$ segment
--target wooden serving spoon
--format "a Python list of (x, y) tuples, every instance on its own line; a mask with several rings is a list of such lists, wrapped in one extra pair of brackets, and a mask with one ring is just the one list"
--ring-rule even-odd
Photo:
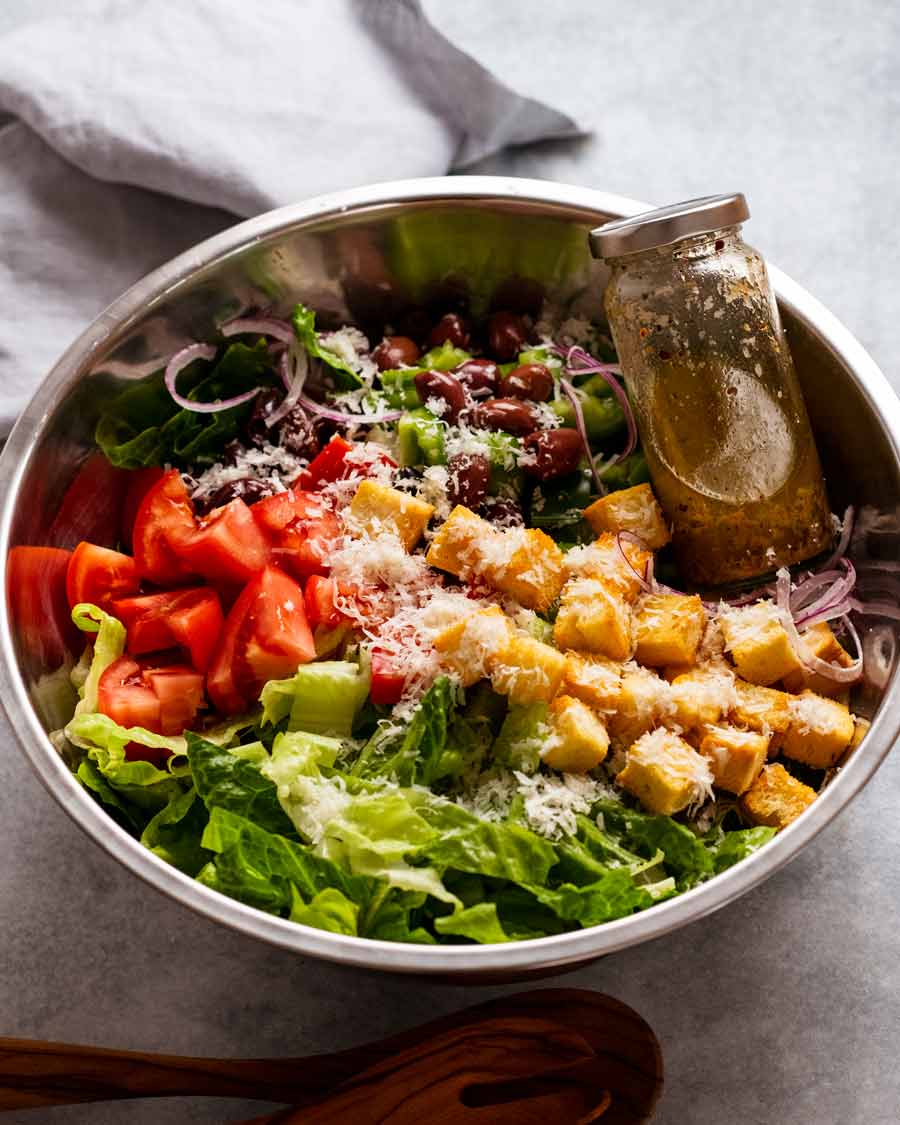
[(369, 1045), (303, 1059), (238, 1060), (200, 1059), (0, 1038), (0, 1110), (127, 1098), (199, 1095), (257, 1099), (287, 1103), (294, 1107), (257, 1120), (265, 1122), (317, 1123), (351, 1119), (358, 1125), (374, 1122), (452, 1122), (541, 1123), (552, 1113), (557, 1122), (602, 1120), (604, 1125), (632, 1125), (649, 1119), (663, 1083), (660, 1047), (651, 1029), (636, 1012), (614, 999), (584, 990), (558, 989), (529, 992), (492, 1000)]

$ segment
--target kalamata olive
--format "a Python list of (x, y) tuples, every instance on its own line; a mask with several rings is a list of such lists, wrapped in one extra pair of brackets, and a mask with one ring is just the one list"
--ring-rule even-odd
[(458, 453), (450, 458), (448, 464), (448, 473), (447, 496), (452, 505), (460, 504), (474, 510), (482, 501), (487, 493), (490, 477), (490, 463), (488, 458), (481, 454)]
[(249, 505), (263, 498), (274, 494), (275, 490), (274, 486), (266, 482), (250, 477), (241, 477), (224, 484), (207, 497), (194, 502), (195, 508), (200, 515), (204, 515), (217, 508), (227, 504), (236, 499), (240, 499)]
[(430, 333), (428, 342), (430, 347), (436, 347), (447, 341), (455, 347), (467, 348), (470, 341), (470, 335), (465, 321), (457, 313), (447, 313), (439, 320)]
[(491, 360), (478, 358), (467, 360), (452, 371), (474, 397), (483, 396), (486, 391), (492, 394), (496, 391), (499, 375), (499, 369), (497, 363)]
[(540, 402), (549, 400), (553, 392), (553, 376), (547, 367), (540, 363), (531, 363), (518, 366), (509, 372), (502, 380), (500, 390), (504, 396)]
[(585, 449), (578, 431), (572, 428), (562, 427), (557, 429), (534, 432), (526, 437), (523, 444), (527, 452), (531, 454), (533, 459), (525, 466), (526, 472), (532, 477), (540, 481), (546, 481), (572, 473), (577, 469)]
[(246, 437), (251, 444), (257, 446), (273, 441), (273, 435), (267, 421), (284, 399), (284, 391), (274, 388), (269, 388), (260, 392), (253, 401), (253, 408), (244, 426), (244, 430)]
[(278, 443), (282, 448), (296, 456), (311, 460), (320, 451), (321, 445), (315, 420), (311, 418), (302, 407), (297, 407), (277, 423), (273, 429), (277, 430)]
[(527, 403), (515, 398), (492, 398), (478, 404), (472, 412), (474, 424), (481, 428), (501, 431), (523, 437), (536, 429), (537, 422), (534, 410)]
[(489, 349), (498, 360), (505, 362), (513, 360), (526, 344), (528, 333), (526, 324), (520, 316), (507, 311), (500, 311), (491, 315), (488, 326), (488, 341)]
[(396, 369), (402, 365), (413, 365), (421, 354), (415, 341), (406, 336), (394, 335), (396, 336), (385, 336), (372, 353), (372, 358), (380, 371)]
[(461, 383), (452, 373), (433, 370), (417, 372), (414, 378), (415, 387), (421, 401), (427, 408), (430, 400), (438, 399), (445, 404), (443, 411), (435, 410), (444, 421), (455, 422), (466, 405), (466, 395)]
[(520, 506), (512, 499), (508, 497), (486, 497), (477, 513), (498, 527), (524, 526), (525, 522), (524, 515)]

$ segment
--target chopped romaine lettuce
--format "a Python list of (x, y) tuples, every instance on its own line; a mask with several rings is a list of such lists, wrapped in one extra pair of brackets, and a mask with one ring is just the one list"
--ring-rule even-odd
[(336, 353), (322, 344), (315, 327), (316, 314), (313, 310), (299, 303), (294, 309), (292, 320), (296, 337), (311, 357), (321, 360), (329, 369), (337, 387), (344, 390), (362, 387), (362, 380), (357, 372), (343, 359)]
[(342, 737), (350, 737), (355, 717), (369, 696), (370, 674), (368, 661), (322, 661), (303, 665), (290, 679), (269, 681), (262, 690), (263, 723), (276, 724), (288, 718), (287, 730), (305, 731)]

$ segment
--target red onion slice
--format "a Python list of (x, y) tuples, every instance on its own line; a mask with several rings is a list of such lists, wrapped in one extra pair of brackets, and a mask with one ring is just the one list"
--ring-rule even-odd
[(590, 445), (581, 405), (577, 393), (571, 383), (564, 379), (560, 379), (560, 387), (572, 406), (577, 430), (581, 439), (585, 453), (587, 457), (594, 485), (599, 496), (605, 496), (607, 492), (595, 464)]
[(844, 667), (827, 662), (807, 651), (794, 622), (788, 613), (782, 619), (795, 654), (807, 670), (813, 672), (837, 683), (848, 685), (858, 682), (862, 675), (863, 669), (862, 651), (856, 631), (848, 619), (843, 618), (857, 645), (858, 655), (850, 666)]
[(275, 410), (266, 419), (266, 426), (270, 427), (275, 425), (288, 415), (298, 404), (309, 369), (309, 362), (306, 353), (302, 352), (299, 358), (294, 350), (288, 346), (280, 358), (278, 367), (280, 375), (287, 391), (286, 396)]
[(370, 425), (398, 420), (402, 415), (403, 411), (395, 410), (378, 413), (353, 413), (328, 407), (300, 393), (298, 400), (299, 404), (312, 413), (332, 421), (345, 424), (357, 424)]
[(835, 550), (821, 566), (819, 572), (830, 570), (837, 563), (843, 559), (850, 542), (853, 530), (855, 513), (854, 508), (851, 504), (845, 510), (840, 538)]
[(638, 436), (636, 423), (631, 405), (625, 390), (615, 376), (622, 371), (617, 365), (601, 363), (591, 356), (584, 349), (574, 346), (566, 350), (554, 344), (554, 350), (564, 357), (566, 370), (570, 375), (598, 373), (611, 389), (623, 412), (627, 428), (627, 439), (624, 449), (603, 465), (605, 469), (620, 462), (630, 455), (637, 446)]
[(218, 327), (221, 334), (226, 337), (243, 334), (255, 334), (267, 336), (289, 345), (296, 339), (293, 329), (287, 322), (275, 318), (265, 317), (240, 317), (226, 322)]
[(195, 402), (180, 394), (177, 389), (176, 380), (181, 371), (191, 363), (198, 359), (210, 361), (216, 357), (217, 350), (214, 346), (201, 343), (195, 343), (180, 350), (171, 357), (166, 367), (164, 377), (165, 385), (173, 400), (184, 409), (198, 413), (212, 413), (232, 408), (249, 401), (257, 395), (262, 388), (258, 387), (228, 399), (211, 402)]

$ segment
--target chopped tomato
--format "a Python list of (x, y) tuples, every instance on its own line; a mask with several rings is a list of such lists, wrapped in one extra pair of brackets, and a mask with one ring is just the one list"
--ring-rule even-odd
[[(365, 474), (376, 464), (384, 464), (396, 468), (396, 462), (383, 452), (374, 452), (368, 464), (358, 458), (359, 443), (353, 444), (336, 434), (300, 475), (294, 484), (295, 488), (307, 490), (320, 488), (324, 484), (344, 479), (354, 472)], [(352, 459), (348, 462), (348, 454), (352, 451), (357, 451)]]
[(206, 587), (193, 587), (184, 589), (116, 600), (112, 606), (112, 611), (127, 628), (127, 649), (133, 656), (159, 651), (175, 646), (182, 646), (188, 650), (194, 668), (201, 672), (206, 672), (225, 623), (219, 598), (216, 592)]
[(72, 622), (66, 591), (66, 578), (72, 552), (50, 547), (17, 546), (10, 550), (7, 561), (7, 594), (15, 637), (27, 656), (42, 670), (52, 669), (63, 663), (69, 653), (78, 649), (80, 633)]
[(393, 663), (393, 658), (378, 648), (373, 648), (371, 655), (371, 678), (370, 695), (373, 703), (383, 705), (393, 705), (400, 701), (405, 687), (406, 675)]
[(168, 735), (180, 734), (191, 722), (203, 703), (203, 677), (192, 668), (176, 665), (159, 668), (142, 665), (128, 657), (122, 657), (109, 665), (101, 675), (98, 685), (98, 709), (123, 727), (139, 726), (153, 732)]
[(121, 536), (123, 543), (127, 549), (132, 549), (134, 526), (138, 511), (143, 500), (150, 488), (163, 476), (165, 471), (161, 467), (155, 466), (131, 471), (128, 475), (128, 484), (122, 508)]
[(274, 566), (269, 566), (251, 580), (243, 590), (226, 618), (224, 630), (208, 673), (207, 685), (210, 698), (217, 710), (225, 714), (233, 714), (247, 709), (258, 697), (260, 691), (268, 680), (289, 677), (300, 665), (315, 659), (315, 647), (306, 617), (302, 590), (289, 576)]
[(268, 559), (268, 545), (249, 508), (243, 500), (237, 498), (197, 521), (189, 528), (185, 525), (178, 528), (171, 540), (174, 549), (186, 569), (212, 580), (227, 583), (245, 583), (265, 567)]
[(86, 457), (63, 496), (48, 532), (48, 541), (57, 546), (71, 548), (81, 541), (114, 543), (119, 539), (122, 508), (130, 474), (112, 465), (103, 453), (98, 452)]
[(139, 588), (140, 580), (136, 563), (130, 556), (82, 540), (73, 552), (67, 570), (66, 587), (69, 604), (73, 607), (80, 602), (89, 602), (105, 608), (111, 600), (135, 594)]
[(135, 559), (139, 572), (144, 578), (161, 585), (184, 583), (193, 573), (175, 551), (175, 541), (193, 531), (196, 523), (189, 495), (178, 470), (172, 469), (164, 474), (147, 492), (140, 504), (135, 520), (133, 542)]
[(304, 598), (306, 614), (309, 625), (314, 630), (320, 627), (327, 629), (335, 629), (347, 620), (335, 604), (336, 584), (332, 578), (313, 574), (307, 581), (304, 592)]
[(272, 546), (273, 561), (302, 581), (314, 574), (327, 575), (329, 568), (327, 560), (341, 534), (340, 524), (329, 503), (319, 494), (297, 490), (277, 494), (256, 502), (251, 509), (257, 524)]

